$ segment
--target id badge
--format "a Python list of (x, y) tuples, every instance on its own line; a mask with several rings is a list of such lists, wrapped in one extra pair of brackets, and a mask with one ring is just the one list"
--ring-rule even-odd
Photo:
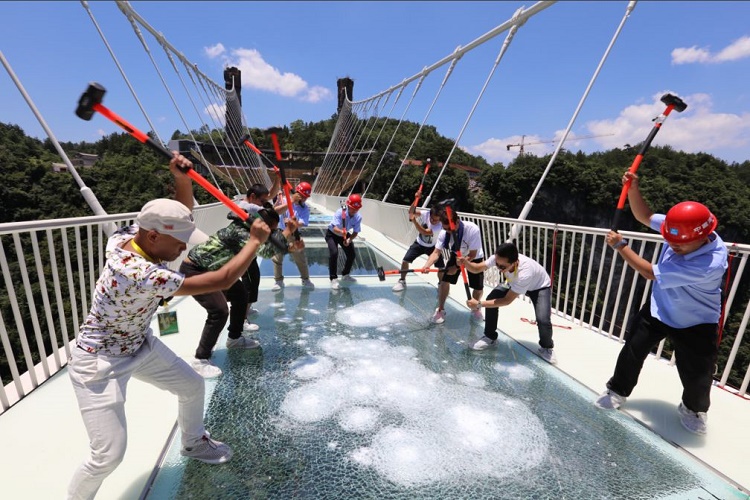
[(162, 312), (157, 313), (157, 320), (160, 336), (178, 333), (179, 332), (177, 316), (177, 311), (170, 311), (167, 303)]

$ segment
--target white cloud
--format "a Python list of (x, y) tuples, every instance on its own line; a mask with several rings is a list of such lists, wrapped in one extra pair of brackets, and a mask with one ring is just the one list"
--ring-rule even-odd
[(214, 122), (220, 123), (222, 127), (223, 125), (224, 127), (225, 121), (226, 104), (220, 104), (212, 103), (203, 109), (205, 114), (213, 118)]
[[(517, 135), (501, 138), (491, 138), (480, 144), (463, 148), (468, 152), (481, 155), (491, 163), (503, 162), (506, 166), (517, 157), (520, 151), (520, 145), (523, 139), (524, 153), (542, 156), (553, 153), (565, 130), (557, 130), (552, 138), (544, 138), (534, 135), (528, 135), (524, 137)], [(562, 148), (576, 151), (586, 145), (586, 136), (577, 139), (575, 134), (571, 132)]]
[[(750, 146), (750, 112), (736, 113), (716, 112), (710, 94), (698, 93), (681, 98), (689, 105), (682, 114), (672, 110), (651, 145), (669, 145), (675, 149), (687, 152), (706, 152), (724, 158), (732, 151), (739, 152)], [(634, 145), (644, 142), (654, 125), (653, 120), (667, 108), (660, 100), (666, 91), (653, 95), (649, 103), (629, 105), (620, 111), (617, 117), (590, 121), (585, 124), (586, 131), (577, 138), (571, 133), (563, 147), (572, 151), (582, 150), (590, 151), (620, 148), (627, 144)], [(515, 135), (503, 138), (490, 138), (480, 144), (466, 147), (466, 151), (481, 155), (491, 162), (502, 162), (506, 165), (518, 156), (519, 146), (507, 148), (507, 144), (518, 145), (521, 141), (521, 136)], [(553, 152), (564, 130), (558, 130), (555, 134), (555, 142), (533, 143), (552, 140), (528, 134), (524, 139), (526, 153), (543, 156)]]
[(711, 53), (708, 48), (701, 48), (694, 46), (687, 48), (677, 48), (672, 51), (672, 64), (707, 63), (719, 63), (737, 60), (750, 57), (750, 36), (743, 36), (726, 47), (717, 53)]
[[(672, 112), (669, 116), (653, 141), (652, 145), (669, 145), (676, 149), (688, 152), (704, 152), (715, 153), (721, 149), (740, 149), (750, 144), (750, 113), (739, 114), (715, 112), (710, 95), (702, 93), (682, 97), (689, 107), (682, 113)], [(663, 93), (653, 95), (653, 101), (648, 104), (633, 104), (622, 110), (616, 118), (590, 121), (586, 125), (591, 134), (613, 133), (613, 136), (598, 138), (597, 142), (604, 150), (628, 144), (634, 145), (644, 141), (653, 127), (652, 120), (665, 110), (665, 105), (659, 100)]]
[(254, 49), (239, 48), (231, 50), (229, 55), (224, 55), (224, 62), (226, 66), (236, 66), (242, 71), (242, 87), (261, 90), (287, 97), (293, 97), (305, 102), (315, 103), (332, 98), (333, 94), (329, 89), (321, 86), (311, 86), (300, 76), (291, 72), (283, 72), (265, 61), (260, 52)]
[(225, 48), (222, 43), (218, 43), (213, 46), (209, 47), (204, 47), (204, 50), (207, 56), (212, 59), (217, 57), (225, 53)]
[(717, 62), (731, 61), (740, 59), (750, 57), (750, 36), (744, 36), (734, 42), (719, 52), (715, 58)]
[(330, 90), (324, 87), (320, 86), (315, 86), (310, 88), (303, 97), (303, 101), (304, 100), (311, 103), (316, 103), (322, 100), (326, 100), (330, 98), (332, 94)]
[(106, 131), (102, 129), (98, 129), (97, 132), (98, 135), (102, 137), (107, 135), (107, 133)]

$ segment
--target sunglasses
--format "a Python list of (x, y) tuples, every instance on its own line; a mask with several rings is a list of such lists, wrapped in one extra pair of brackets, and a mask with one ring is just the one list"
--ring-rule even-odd
[(506, 265), (496, 264), (496, 266), (500, 271), (504, 271), (512, 267), (514, 263), (513, 263)]

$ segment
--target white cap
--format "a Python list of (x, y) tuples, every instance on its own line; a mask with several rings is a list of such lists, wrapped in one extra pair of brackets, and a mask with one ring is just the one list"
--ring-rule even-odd
[(196, 227), (192, 213), (187, 207), (178, 201), (170, 199), (155, 199), (145, 204), (137, 217), (136, 222), (140, 228), (147, 230), (154, 230), (159, 233), (169, 235), (185, 243), (194, 244), (199, 244), (208, 240), (208, 236)]

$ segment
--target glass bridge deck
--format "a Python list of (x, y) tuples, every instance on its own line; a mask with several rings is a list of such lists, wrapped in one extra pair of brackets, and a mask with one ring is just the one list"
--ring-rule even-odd
[[(335, 292), (322, 285), (310, 292), (289, 284), (280, 294), (261, 289), (256, 318), (262, 350), (227, 351), (220, 342), (213, 361), (225, 372), (221, 378), (207, 381), (206, 425), (214, 435), (234, 447), (234, 459), (217, 467), (179, 457), (179, 438), (170, 444), (147, 498), (389, 499), (610, 498), (730, 499), (747, 498), (727, 482), (624, 414), (596, 409), (590, 391), (501, 332), (498, 348), (482, 352), (469, 351), (467, 344), (482, 335), (482, 325), (470, 322), (466, 308), (448, 299), (446, 321), (442, 326), (429, 323), (437, 292), (431, 284), (411, 282), (403, 294), (391, 293), (392, 280), (382, 283), (369, 277)], [(393, 261), (359, 241), (357, 262), (352, 275), (374, 275), (373, 263), (394, 268)], [(317, 237), (308, 239), (308, 257), (313, 275), (327, 275), (327, 252)], [(290, 277), (299, 273), (287, 257), (284, 272)], [(272, 275), (269, 261), (261, 265), (264, 276)]]

